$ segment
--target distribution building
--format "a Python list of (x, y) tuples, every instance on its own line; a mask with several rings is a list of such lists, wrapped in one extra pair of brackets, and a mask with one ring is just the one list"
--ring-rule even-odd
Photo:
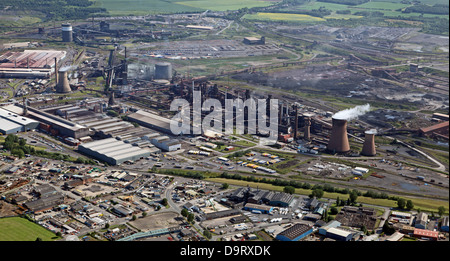
[(135, 161), (140, 159), (146, 157), (150, 156), (150, 150), (142, 149), (138, 147), (113, 138), (109, 138), (79, 145), (78, 148), (79, 151), (85, 154), (107, 163), (111, 165), (118, 165), (126, 161)]

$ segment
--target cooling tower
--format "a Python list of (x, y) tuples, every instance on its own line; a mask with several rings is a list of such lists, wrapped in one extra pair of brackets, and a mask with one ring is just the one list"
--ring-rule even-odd
[(350, 151), (350, 147), (348, 139), (347, 130), (347, 121), (342, 119), (337, 119), (333, 118), (332, 121), (332, 130), (330, 139), (327, 148), (328, 151), (335, 153), (345, 153), (349, 151)]
[(71, 42), (73, 41), (73, 37), (72, 28), (71, 24), (67, 23), (61, 25), (62, 35), (62, 41), (65, 42)]
[(59, 80), (56, 87), (56, 92), (59, 93), (66, 93), (71, 92), (71, 90), (68, 79), (67, 72), (68, 71), (60, 71), (59, 70), (58, 75)]
[(375, 142), (374, 139), (375, 133), (371, 131), (366, 131), (365, 134), (365, 139), (363, 145), (362, 152), (361, 150), (361, 155), (368, 156), (375, 156), (376, 154)]
[(159, 64), (155, 64), (155, 79), (162, 79), (171, 80), (172, 78), (172, 65), (169, 63), (157, 63)]

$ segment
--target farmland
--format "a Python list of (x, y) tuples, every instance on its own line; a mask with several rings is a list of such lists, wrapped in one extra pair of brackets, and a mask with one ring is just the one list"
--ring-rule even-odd
[(209, 10), (216, 11), (237, 10), (246, 7), (250, 8), (253, 7), (268, 6), (277, 3), (273, 1), (253, 0), (231, 0), (227, 1), (211, 0), (197, 0), (191, 1), (169, 0), (165, 1), (161, 0), (132, 0), (128, 1), (114, 0), (95, 0), (98, 7), (106, 8), (111, 15), (135, 15), (158, 14), (171, 13), (194, 12)]
[(252, 14), (248, 14), (244, 16), (244, 19), (250, 20), (275, 21), (283, 21), (302, 22), (312, 22), (325, 21), (325, 19), (308, 15), (300, 14), (275, 13), (264, 13), (260, 12), (262, 13)]

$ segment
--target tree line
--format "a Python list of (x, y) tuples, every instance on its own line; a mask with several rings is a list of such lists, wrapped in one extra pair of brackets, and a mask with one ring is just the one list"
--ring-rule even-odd
[[(289, 186), (294, 188), (298, 188), (312, 190), (317, 192), (314, 193), (319, 193), (320, 190), (331, 193), (337, 193), (347, 195), (363, 196), (366, 197), (384, 199), (393, 200), (397, 200), (400, 198), (397, 196), (390, 196), (384, 192), (376, 192), (369, 190), (364, 193), (355, 189), (351, 190), (347, 188), (342, 188), (334, 187), (328, 184), (323, 185), (319, 184), (312, 185), (305, 182), (301, 182), (293, 180), (288, 180), (275, 178), (275, 179), (260, 178), (253, 176), (243, 176), (239, 174), (231, 174), (224, 172), (219, 176), (222, 178), (247, 181), (250, 182), (264, 183), (269, 184), (276, 186), (280, 186), (285, 187)], [(315, 194), (316, 197), (320, 198), (322, 196)]]
[(32, 1), (26, 0), (2, 0), (0, 3), (0, 9), (4, 10), (7, 6), (9, 11), (18, 11), (20, 12), (25, 11), (39, 12), (44, 14), (47, 20), (61, 20), (84, 19), (89, 17), (93, 14), (98, 13), (107, 13), (107, 9), (98, 7), (93, 7), (94, 2), (87, 0), (36, 0)]

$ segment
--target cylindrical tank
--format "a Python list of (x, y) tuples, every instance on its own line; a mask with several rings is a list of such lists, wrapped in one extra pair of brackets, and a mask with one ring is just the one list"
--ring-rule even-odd
[(172, 78), (172, 65), (169, 63), (157, 63), (159, 64), (155, 64), (155, 79), (162, 79), (171, 80)]
[(62, 41), (65, 42), (72, 42), (73, 40), (73, 35), (72, 28), (71, 24), (67, 23), (65, 23), (61, 25), (62, 35)]
[(374, 140), (375, 132), (371, 131), (366, 131), (365, 134), (365, 139), (363, 145), (362, 152), (361, 150), (361, 155), (368, 156), (375, 156), (376, 154), (375, 142)]
[(328, 151), (335, 153), (345, 153), (349, 151), (350, 151), (350, 149), (347, 132), (347, 122), (346, 120), (333, 118), (332, 121), (332, 131), (330, 139), (327, 148)]

